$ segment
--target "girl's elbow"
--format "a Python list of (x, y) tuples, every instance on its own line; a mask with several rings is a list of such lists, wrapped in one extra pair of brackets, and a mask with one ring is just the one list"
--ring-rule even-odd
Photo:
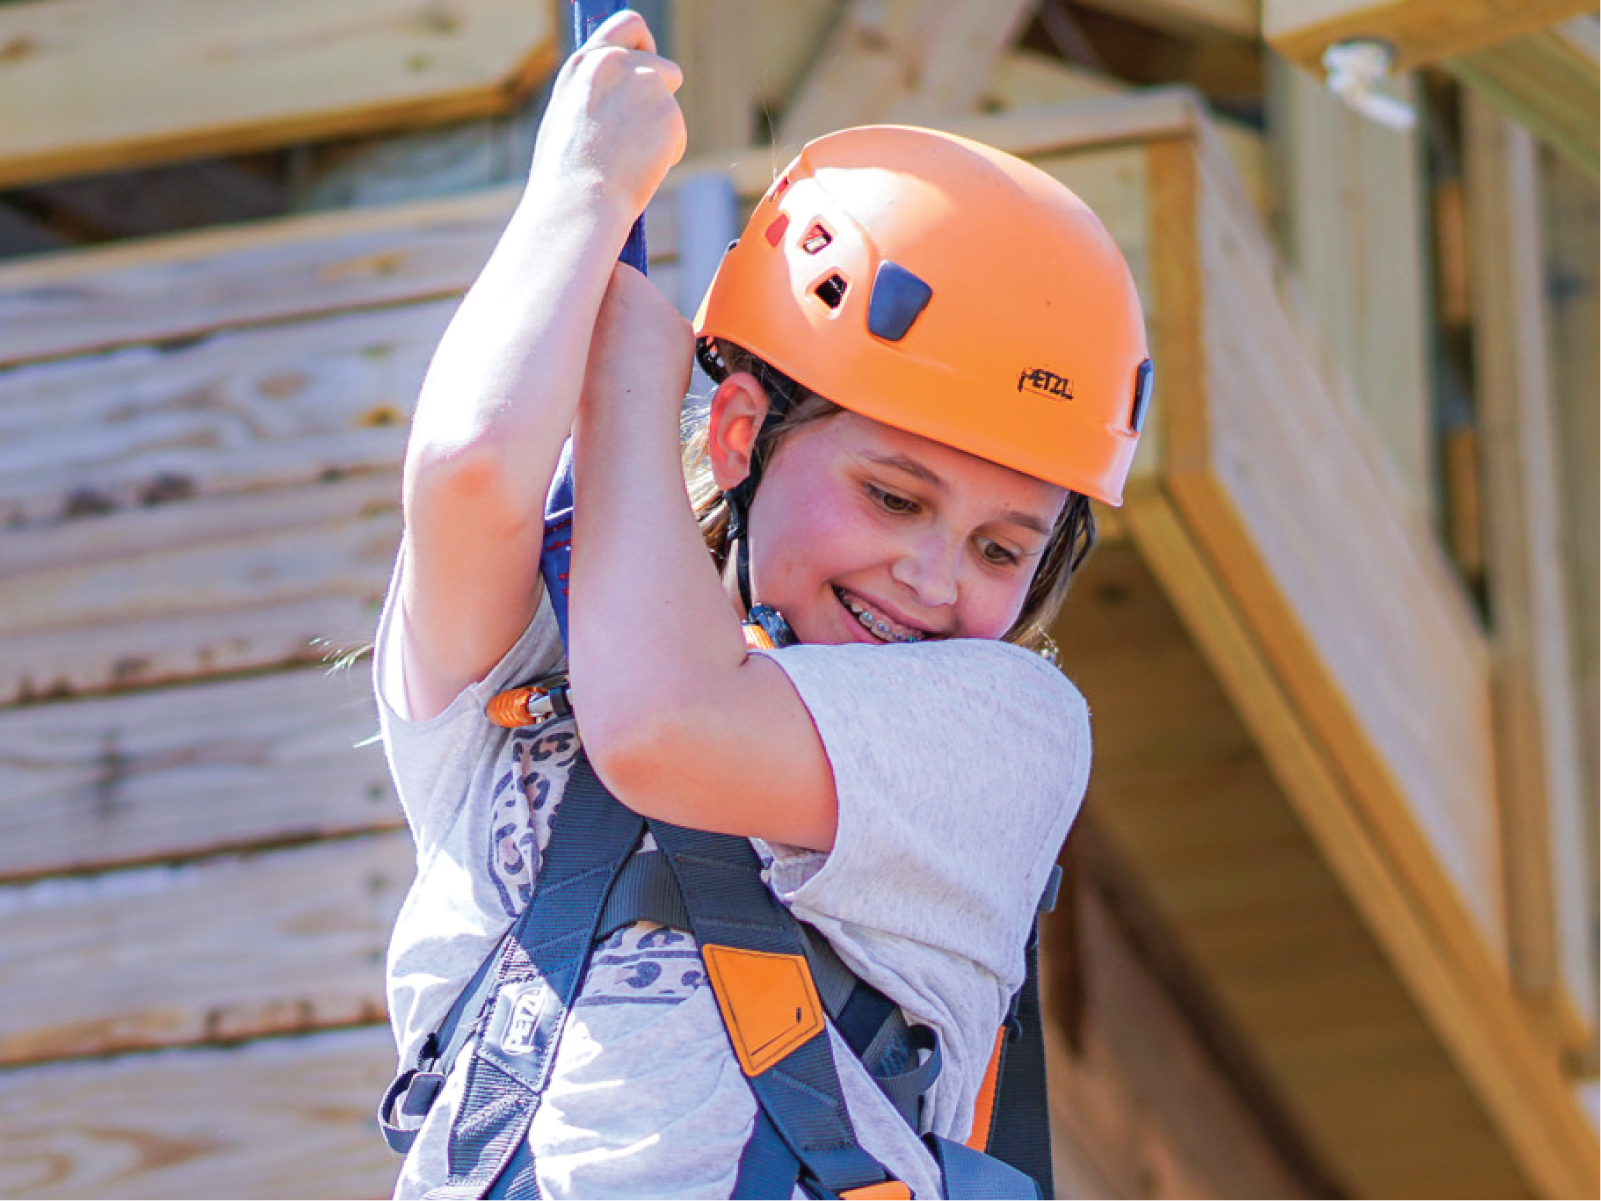
[(683, 773), (677, 768), (686, 747), (683, 725), (670, 713), (658, 708), (634, 715), (619, 714), (609, 719), (596, 717), (586, 722), (580, 709), (580, 730), (589, 760), (599, 778), (617, 798), (640, 815), (684, 825), (695, 825), (692, 798), (688, 803), (674, 794)]
[(519, 478), (501, 448), (480, 440), (452, 444), (434, 442), (410, 447), (405, 460), (403, 494), (407, 515), (413, 517), (423, 510), (470, 515), (497, 525), (528, 519), (520, 495), (528, 492), (525, 480)]

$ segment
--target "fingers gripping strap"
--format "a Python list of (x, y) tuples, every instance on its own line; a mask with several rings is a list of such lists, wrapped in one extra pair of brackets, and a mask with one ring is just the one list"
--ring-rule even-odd
[[(523, 1143), (551, 1069), (565, 1018), (574, 1000), (587, 963), (596, 926), (612, 883), (643, 832), (643, 821), (608, 796), (584, 756), (580, 755), (552, 820), (551, 836), (534, 896), (502, 946), (490, 1000), (474, 1029), (478, 1037), (469, 1064), (463, 1099), (450, 1131), (448, 1149), (449, 1182), (438, 1192), (446, 1196), (493, 1196), (505, 1169)], [(533, 1186), (531, 1161), (523, 1157), (517, 1190)]]
[[(832, 1057), (826, 1024), (808, 1020), (808, 1005), (822, 1011), (806, 965), (799, 927), (762, 881), (756, 857), (747, 840), (703, 833), (651, 820), (649, 826), (660, 848), (666, 852), (683, 894), (693, 933), (701, 948), (716, 947), (707, 960), (708, 976), (726, 1013), (732, 1008), (744, 1034), (729, 1023), (730, 1037), (744, 1067), (746, 1057), (738, 1043), (760, 1052), (751, 1062), (766, 1065), (747, 1077), (762, 1112), (802, 1166), (802, 1176), (833, 1195), (893, 1180), (888, 1171), (858, 1145)], [(774, 1018), (758, 1018), (745, 1012), (749, 999), (769, 990), (788, 1008)], [(726, 999), (712, 974), (712, 963), (718, 963), (731, 994)], [(803, 1027), (813, 1030), (806, 1038), (795, 1037)], [(770, 1054), (779, 1043), (786, 1048), (781, 1055)], [(804, 976), (803, 986), (791, 974)]]

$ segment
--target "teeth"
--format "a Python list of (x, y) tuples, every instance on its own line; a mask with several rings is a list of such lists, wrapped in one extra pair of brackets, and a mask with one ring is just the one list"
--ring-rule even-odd
[(897, 628), (885, 619), (873, 613), (854, 598), (842, 593), (838, 593), (842, 602), (864, 627), (883, 640), (904, 643), (920, 641), (926, 636), (921, 632)]

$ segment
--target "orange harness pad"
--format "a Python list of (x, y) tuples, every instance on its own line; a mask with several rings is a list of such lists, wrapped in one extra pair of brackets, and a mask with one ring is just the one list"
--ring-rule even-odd
[(747, 950), (707, 943), (700, 950), (731, 1041), (745, 1075), (757, 1076), (824, 1028), (823, 1007), (804, 956)]

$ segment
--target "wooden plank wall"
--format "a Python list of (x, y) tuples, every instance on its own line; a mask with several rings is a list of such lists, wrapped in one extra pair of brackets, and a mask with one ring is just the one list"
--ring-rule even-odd
[(393, 1053), (385, 1018), (381, 959), (413, 865), (379, 747), (364, 665), (337, 666), (338, 656), (368, 643), (399, 535), (397, 467), (412, 397), (452, 302), (483, 259), (509, 198), (496, 196), (431, 223), (426, 205), (389, 225), (381, 214), (346, 214), (23, 264), (0, 271), (4, 366), (0, 368), (0, 613), (0, 962), (9, 1000), (0, 1019), (0, 1085), (7, 1109), (0, 1140), (0, 1194), (39, 1196), (369, 1196), (388, 1192), (395, 1167), (370, 1122)]

